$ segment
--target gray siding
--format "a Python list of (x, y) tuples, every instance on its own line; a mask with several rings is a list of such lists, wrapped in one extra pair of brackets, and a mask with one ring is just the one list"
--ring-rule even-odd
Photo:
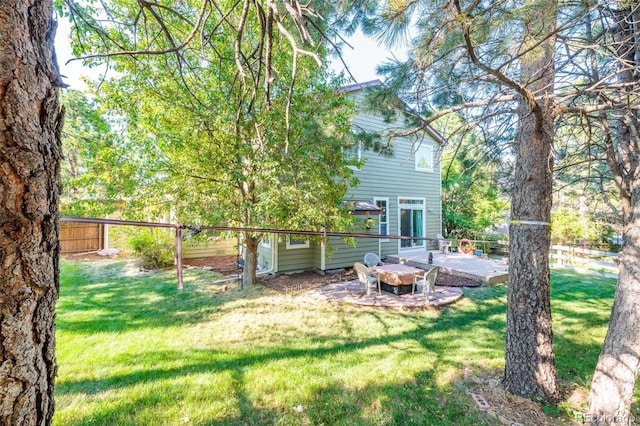
[(204, 258), (219, 257), (237, 255), (237, 239), (228, 239), (217, 238), (192, 244), (186, 244), (184, 245), (182, 254), (184, 259), (191, 259)]
[(327, 248), (327, 252), (326, 269), (335, 269), (339, 268), (352, 267), (355, 262), (363, 262), (364, 254), (371, 252), (378, 254), (378, 240), (369, 238), (356, 238), (356, 247), (353, 247), (346, 244), (342, 238), (336, 237), (332, 237), (329, 239), (330, 243), (330, 248)]
[(308, 270), (314, 268), (314, 260), (316, 256), (315, 252), (321, 250), (317, 244), (311, 243), (308, 248), (302, 248), (288, 249), (286, 243), (286, 237), (282, 236), (277, 242), (278, 250), (278, 265), (277, 272), (291, 272)]
[[(425, 236), (435, 238), (441, 231), (441, 197), (440, 146), (432, 136), (424, 132), (417, 138), (394, 138), (392, 142), (394, 150), (394, 157), (386, 158), (369, 151), (362, 151), (362, 157), (366, 162), (363, 167), (355, 172), (361, 183), (349, 191), (348, 198), (372, 202), (375, 197), (388, 199), (388, 227), (390, 235), (399, 235), (399, 215), (398, 198), (425, 198)], [(380, 117), (367, 112), (361, 112), (353, 119), (354, 129), (361, 128), (367, 131), (381, 132), (392, 128), (402, 129), (402, 122), (387, 123)], [(416, 171), (414, 151), (417, 146), (431, 146), (433, 154), (433, 171)], [(398, 240), (390, 240), (386, 242), (381, 242), (382, 257), (399, 252)], [(365, 95), (364, 91), (352, 92), (357, 104)], [(427, 241), (426, 248), (432, 247)]]
[[(399, 198), (418, 198), (424, 200), (425, 236), (434, 238), (441, 232), (441, 196), (440, 145), (432, 135), (422, 131), (417, 137), (393, 138), (394, 156), (386, 158), (370, 151), (362, 151), (362, 158), (367, 161), (355, 174), (361, 182), (356, 188), (352, 188), (347, 195), (346, 200), (374, 202), (374, 198), (386, 198), (388, 202), (388, 234), (399, 235)], [(340, 238), (330, 238), (330, 247), (326, 248), (325, 270), (352, 266), (355, 261), (361, 262), (367, 252), (375, 252), (383, 259), (390, 254), (399, 253), (399, 241), (392, 239), (380, 241), (376, 239), (357, 239), (357, 247), (350, 247)], [(322, 267), (322, 249), (320, 245), (312, 243), (309, 248), (292, 250), (286, 248), (286, 240), (282, 239), (277, 245), (278, 272), (289, 272)], [(368, 132), (383, 132), (392, 129), (400, 130), (404, 127), (402, 119), (388, 124), (381, 116), (361, 111), (353, 120), (353, 130), (362, 129)], [(433, 171), (416, 171), (415, 151), (420, 146), (431, 147), (433, 155)], [(361, 104), (366, 93), (363, 89), (348, 93), (353, 97), (357, 104)], [(433, 243), (425, 242), (426, 249), (434, 247)], [(378, 233), (378, 225), (369, 232)]]

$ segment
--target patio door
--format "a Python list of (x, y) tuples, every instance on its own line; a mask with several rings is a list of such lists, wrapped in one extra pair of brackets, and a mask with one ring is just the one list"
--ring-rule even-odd
[[(410, 198), (399, 198), (399, 227), (401, 236), (414, 237), (424, 237), (425, 221), (425, 203), (424, 199)], [(425, 247), (425, 241), (416, 239), (402, 239), (399, 243), (400, 249), (421, 248)]]

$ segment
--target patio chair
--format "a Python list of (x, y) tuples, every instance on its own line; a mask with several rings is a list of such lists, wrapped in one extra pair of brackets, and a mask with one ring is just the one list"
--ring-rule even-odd
[(368, 267), (361, 263), (355, 262), (353, 268), (358, 277), (359, 282), (365, 285), (367, 295), (369, 295), (372, 287), (377, 287), (379, 295), (381, 292), (380, 283), (378, 277), (373, 275)]
[(376, 266), (381, 265), (382, 263), (379, 258), (377, 254), (373, 253), (366, 253), (364, 257), (364, 264), (366, 264), (366, 266), (370, 268)]
[(446, 253), (450, 250), (451, 246), (451, 241), (445, 239), (441, 234), (437, 234), (438, 248), (439, 252)]
[(412, 296), (416, 290), (424, 295), (427, 301), (435, 298), (435, 283), (439, 267), (434, 267), (427, 271), (426, 271), (422, 277), (418, 275), (414, 276), (414, 281), (412, 291)]

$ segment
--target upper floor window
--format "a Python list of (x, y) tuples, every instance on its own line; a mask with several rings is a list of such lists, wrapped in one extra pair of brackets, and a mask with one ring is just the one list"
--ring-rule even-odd
[(431, 146), (421, 145), (416, 149), (415, 156), (415, 171), (432, 172), (434, 165), (433, 162), (433, 150)]
[(353, 146), (344, 148), (344, 156), (345, 160), (353, 164), (354, 167), (356, 167), (355, 164), (360, 162), (362, 158), (362, 146), (360, 142), (356, 142)]

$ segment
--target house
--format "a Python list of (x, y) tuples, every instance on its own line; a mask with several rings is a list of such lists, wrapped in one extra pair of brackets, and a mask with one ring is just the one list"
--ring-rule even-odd
[[(393, 157), (385, 157), (357, 146), (351, 153), (365, 160), (365, 164), (354, 172), (361, 182), (357, 187), (350, 189), (345, 201), (353, 205), (355, 214), (363, 221), (362, 232), (373, 234), (436, 238), (441, 232), (441, 173), (438, 153), (443, 140), (434, 130), (428, 129), (412, 137), (394, 138)], [(424, 251), (437, 247), (436, 241), (384, 238), (357, 238), (355, 248), (347, 244), (339, 237), (330, 237), (328, 245), (297, 239), (293, 236), (285, 238), (274, 236), (260, 245), (258, 256), (258, 268), (262, 272), (283, 273), (314, 269), (323, 271), (353, 266), (353, 262), (362, 262), (365, 253), (374, 252), (382, 259), (391, 254), (405, 253), (409, 251)], [(400, 117), (391, 123), (386, 121), (382, 115), (363, 111), (358, 105), (362, 104), (368, 90), (383, 83), (377, 81), (343, 87), (344, 92), (354, 99), (358, 112), (352, 121), (354, 129), (361, 129), (367, 132), (383, 132), (388, 129), (405, 127)]]

